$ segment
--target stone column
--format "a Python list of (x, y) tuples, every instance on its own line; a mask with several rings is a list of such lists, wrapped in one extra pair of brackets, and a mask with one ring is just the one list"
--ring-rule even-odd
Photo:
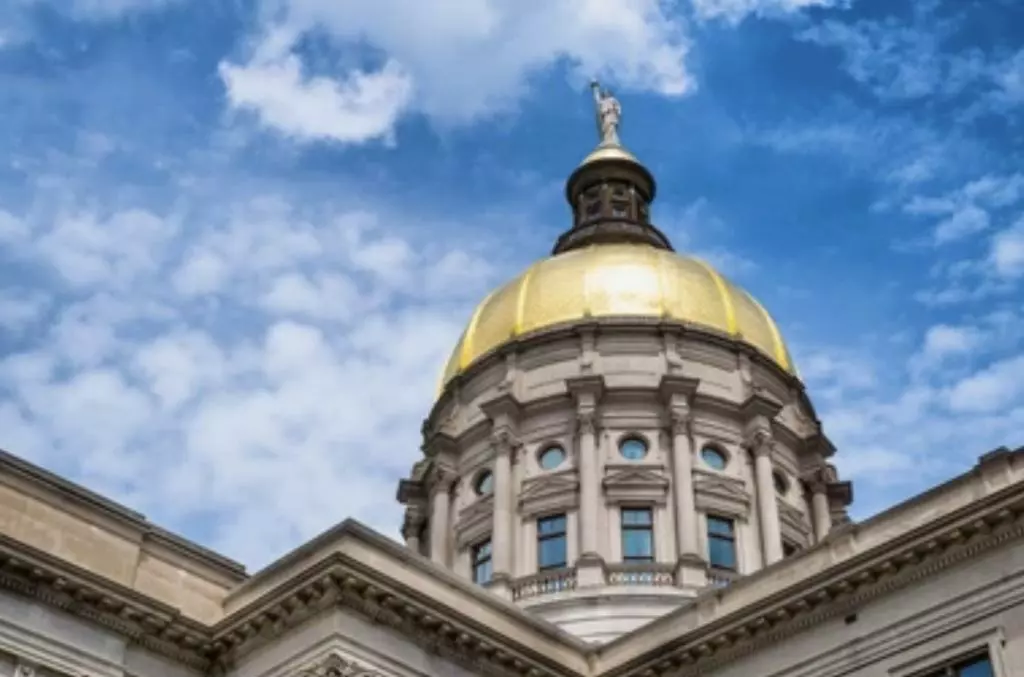
[(672, 450), (674, 494), (675, 504), (678, 554), (680, 559), (700, 559), (698, 535), (698, 523), (694, 492), (692, 460), (692, 442), (690, 432), (690, 416), (688, 412), (676, 411), (672, 416), (673, 446)]
[(782, 559), (781, 533), (777, 502), (775, 494), (771, 456), (773, 442), (769, 433), (765, 431), (758, 431), (753, 437), (750, 448), (755, 458), (755, 479), (760, 521), (764, 566), (768, 566)]
[(831, 516), (826, 484), (820, 480), (811, 483), (812, 505), (812, 515), (815, 537), (816, 542), (821, 542), (829, 533), (832, 527)]
[(402, 534), (405, 540), (406, 547), (418, 554), (420, 553), (421, 543), (420, 539), (424, 521), (422, 513), (409, 510), (406, 514), (402, 529)]
[(515, 446), (514, 440), (508, 431), (500, 431), (492, 436), (491, 444), (494, 451), (494, 487), (492, 521), (492, 547), (493, 571), (490, 589), (500, 595), (511, 599), (511, 583), (513, 555), (512, 536), (512, 458)]
[(449, 561), (450, 501), (451, 478), (445, 475), (440, 475), (435, 481), (431, 499), (432, 509), (430, 527), (430, 556), (431, 560), (445, 567), (450, 566)]
[(571, 393), (575, 396), (578, 428), (578, 444), (577, 465), (579, 477), (580, 497), (578, 514), (579, 550), (576, 566), (578, 587), (601, 586), (604, 582), (604, 560), (600, 552), (599, 529), (600, 504), (602, 487), (597, 445), (597, 406), (603, 390), (603, 377), (587, 375), (569, 379), (567, 384)]

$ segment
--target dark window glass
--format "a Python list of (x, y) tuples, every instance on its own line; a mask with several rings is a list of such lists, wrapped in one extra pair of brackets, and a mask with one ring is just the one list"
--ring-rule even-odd
[(701, 452), (701, 458), (708, 466), (717, 470), (724, 470), (727, 464), (727, 459), (723, 453), (712, 447), (704, 447)]
[(773, 473), (773, 478), (775, 489), (780, 495), (786, 495), (788, 492), (789, 484), (785, 476), (780, 472)]
[(563, 567), (567, 565), (566, 544), (566, 519), (564, 515), (557, 515), (544, 518), (538, 520), (537, 525), (538, 551), (538, 568), (542, 570), (546, 569)]
[(560, 446), (554, 445), (545, 449), (539, 456), (539, 463), (541, 467), (546, 470), (550, 470), (555, 468), (562, 464), (565, 459), (565, 452)]
[(955, 662), (927, 673), (921, 677), (994, 677), (994, 672), (991, 661), (988, 655), (981, 655), (968, 659)]
[(795, 543), (788, 541), (784, 540), (782, 544), (783, 556), (785, 557), (789, 557), (798, 553), (802, 550), (801, 546)]
[(652, 528), (653, 524), (651, 509), (622, 508), (621, 515), (622, 549), (624, 561), (653, 561), (654, 557)]
[(485, 471), (479, 475), (476, 481), (475, 488), (476, 493), (480, 495), (485, 495), (490, 494), (493, 490), (493, 476), (489, 471)]
[(638, 437), (629, 437), (622, 440), (619, 445), (620, 453), (626, 460), (640, 460), (646, 456), (648, 448), (646, 442)]
[(707, 519), (708, 529), (709, 561), (711, 566), (736, 571), (736, 558), (734, 522), (730, 519), (708, 515)]
[(478, 584), (485, 584), (490, 582), (492, 575), (491, 542), (488, 540), (475, 545), (472, 550), (473, 581)]
[(586, 217), (591, 218), (595, 217), (600, 215), (602, 205), (600, 200), (594, 200), (587, 203), (585, 209), (585, 213)]

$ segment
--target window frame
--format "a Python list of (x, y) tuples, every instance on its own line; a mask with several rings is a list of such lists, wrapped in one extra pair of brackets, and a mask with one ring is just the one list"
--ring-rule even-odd
[[(470, 556), (472, 579), (475, 584), (482, 585), (488, 585), (493, 579), (493, 545), (489, 535), (487, 538), (479, 541), (471, 547)], [(478, 575), (481, 567), (486, 565), (488, 567), (486, 580), (482, 580)], [(487, 551), (484, 556), (479, 555), (486, 546)]]
[[(537, 559), (537, 571), (545, 571), (564, 568), (568, 566), (568, 548), (567, 515), (564, 513), (557, 513), (539, 517), (536, 521)], [(543, 564), (541, 560), (541, 555), (542, 551), (541, 544), (556, 539), (561, 539), (562, 543), (562, 561), (554, 564)], [(551, 521), (561, 519), (561, 530), (544, 533), (541, 528), (541, 523)]]
[[(489, 496), (493, 494), (493, 482), (494, 480), (492, 471), (489, 469), (483, 469), (476, 474), (473, 483), (473, 488), (474, 492), (477, 496), (484, 497)], [(483, 489), (484, 482), (489, 482), (490, 484), (489, 488), (485, 491)]]
[[(706, 523), (706, 530), (708, 562), (713, 569), (739, 573), (739, 558), (736, 534), (736, 522), (734, 518), (716, 514), (710, 513), (705, 515)], [(733, 561), (733, 567), (725, 566), (712, 561), (712, 541), (729, 543)], [(729, 527), (729, 534), (723, 534), (712, 530), (712, 520), (728, 523)]]
[[(717, 472), (722, 472), (726, 470), (729, 464), (730, 460), (729, 454), (716, 445), (708, 443), (702, 446), (699, 453), (702, 463), (706, 466)], [(705, 457), (705, 453), (715, 454), (722, 458), (722, 466), (720, 469), (707, 461)]]
[[(547, 472), (552, 471), (560, 467), (566, 462), (568, 455), (563, 445), (556, 442), (552, 442), (542, 446), (536, 456), (537, 464), (541, 470)], [(545, 456), (552, 452), (557, 452), (561, 454), (561, 458), (558, 463), (550, 467), (545, 466), (543, 460)]]
[[(654, 532), (654, 509), (650, 506), (635, 506), (625, 505), (620, 507), (620, 519), (621, 557), (623, 563), (652, 563), (656, 561), (655, 537)], [(627, 541), (626, 534), (632, 532), (645, 532), (649, 535), (650, 551), (650, 556), (634, 556), (628, 555), (626, 545)], [(627, 524), (625, 517), (628, 512), (637, 513), (646, 513), (648, 517), (647, 524)]]
[(966, 654), (961, 654), (957, 657), (927, 668), (923, 672), (915, 674), (914, 677), (963, 677), (963, 670), (982, 661), (987, 661), (992, 675), (998, 675), (995, 662), (988, 647)]
[[(647, 458), (651, 451), (651, 446), (649, 440), (644, 436), (638, 433), (631, 432), (621, 436), (618, 440), (617, 445), (617, 450), (620, 457), (627, 462), (640, 462)], [(630, 442), (638, 442), (643, 448), (643, 454), (637, 458), (630, 458), (623, 453), (624, 446)]]

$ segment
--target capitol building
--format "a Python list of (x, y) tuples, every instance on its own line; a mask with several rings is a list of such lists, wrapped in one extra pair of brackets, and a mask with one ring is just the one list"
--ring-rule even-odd
[(964, 474), (864, 521), (848, 517), (855, 489), (837, 473), (832, 446), (779, 328), (762, 304), (705, 262), (680, 253), (651, 220), (657, 180), (619, 139), (619, 103), (596, 87), (599, 143), (568, 176), (565, 194), (572, 214), (547, 255), (480, 301), (450, 355), (433, 406), (425, 415), (421, 453), (395, 490), (404, 510), (402, 544), (348, 520), (255, 572), (153, 524), (137, 513), (8, 454), (0, 455), (0, 676), (14, 677), (1024, 677), (1024, 449), (979, 450), (976, 465)]

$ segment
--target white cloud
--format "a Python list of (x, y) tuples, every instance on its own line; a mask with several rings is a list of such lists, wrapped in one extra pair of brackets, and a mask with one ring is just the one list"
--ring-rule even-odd
[(1011, 227), (995, 235), (992, 240), (989, 256), (989, 260), (998, 275), (1003, 278), (1013, 280), (1024, 277), (1024, 216)]
[(400, 522), (400, 508), (393, 500), (396, 481), (419, 455), (419, 424), (432, 402), (439, 372), (473, 304), (494, 281), (494, 267), (470, 251), (414, 242), (393, 225), (405, 218), (396, 210), (339, 212), (292, 197), (241, 198), (204, 206), (186, 191), (177, 200), (194, 229), (184, 230), (177, 211), (127, 210), (102, 213), (70, 208), (53, 217), (37, 205), (9, 217), (17, 237), (2, 249), (18, 252), (35, 274), (54, 270), (60, 304), (39, 302), (48, 312), (0, 300), (0, 320), (35, 323), (32, 349), (0, 357), (2, 446), (67, 474), (150, 515), (154, 520), (184, 528), (199, 515), (208, 522), (209, 544), (257, 566), (344, 517), (356, 516), (392, 535)]
[(984, 413), (993, 413), (1010, 410), (1014, 405), (1019, 405), (1019, 401), (1024, 392), (1024, 356), (1018, 356), (1000, 361), (954, 384), (948, 392), (949, 408), (955, 412)]
[(934, 227), (932, 237), (934, 244), (941, 245), (957, 241), (988, 229), (992, 221), (992, 213), (1014, 205), (1024, 198), (1024, 175), (1016, 173), (1009, 175), (986, 175), (940, 197), (914, 196), (903, 207), (904, 212), (912, 215), (943, 217)]
[(396, 62), (389, 62), (378, 71), (371, 73), (357, 71), (347, 74), (342, 82), (326, 77), (304, 77), (299, 58), (293, 54), (285, 54), (275, 59), (250, 62), (243, 67), (224, 63), (220, 68), (231, 106), (255, 112), (263, 125), (280, 131), (299, 140), (324, 139), (344, 143), (359, 143), (380, 138), (389, 139), (398, 118), (407, 105), (412, 93), (412, 82)]
[(811, 8), (844, 7), (848, 6), (850, 0), (691, 0), (694, 9), (697, 16), (703, 19), (722, 19), (736, 24), (750, 15), (767, 15), (787, 13), (791, 13)]
[[(694, 86), (684, 64), (688, 47), (681, 19), (671, 17), (659, 0), (557, 0), (526, 4), (513, 0), (470, 0), (442, 5), (385, 0), (372, 3), (340, 3), (329, 0), (265, 0), (267, 18), (250, 56), (243, 63), (222, 63), (221, 72), (231, 105), (255, 111), (263, 123), (295, 138), (357, 143), (389, 137), (399, 117), (408, 113), (421, 113), (441, 124), (464, 124), (512, 109), (526, 93), (528, 78), (546, 67), (568, 63), (580, 78), (602, 75), (626, 87), (673, 95), (683, 94)], [(342, 48), (369, 47), (384, 56), (383, 65), (370, 70), (337, 66), (332, 73), (305, 74), (299, 46), (302, 39), (315, 32)]]

